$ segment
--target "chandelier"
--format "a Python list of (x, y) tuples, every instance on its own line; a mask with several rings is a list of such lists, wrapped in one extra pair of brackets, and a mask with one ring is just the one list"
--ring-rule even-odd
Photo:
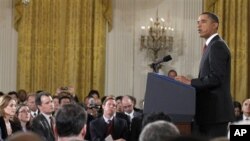
[(170, 51), (172, 50), (173, 42), (173, 36), (174, 28), (169, 25), (166, 25), (170, 23), (165, 23), (165, 21), (163, 18), (159, 18), (158, 14), (158, 10), (157, 8), (156, 18), (154, 21), (153, 18), (150, 18), (150, 25), (146, 27), (147, 26), (141, 26), (142, 34), (141, 33), (140, 44), (140, 49), (143, 50), (147, 50), (148, 53), (152, 53), (153, 55), (153, 61), (157, 61), (156, 60), (158, 57), (159, 51), (166, 50)]
[(30, 0), (22, 0), (22, 3), (27, 6), (30, 2)]

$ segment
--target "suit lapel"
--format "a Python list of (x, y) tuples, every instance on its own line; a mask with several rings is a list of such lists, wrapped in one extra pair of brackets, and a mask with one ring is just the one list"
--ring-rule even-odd
[(202, 71), (205, 63), (205, 60), (207, 60), (209, 56), (208, 56), (212, 45), (213, 43), (214, 42), (220, 39), (220, 36), (218, 35), (216, 35), (210, 42), (207, 47), (206, 50), (202, 56), (200, 63), (199, 74), (199, 78), (201, 75), (201, 69)]

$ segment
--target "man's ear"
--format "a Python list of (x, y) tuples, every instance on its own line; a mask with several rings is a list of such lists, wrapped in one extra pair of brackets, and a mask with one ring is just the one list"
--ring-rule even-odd
[(85, 124), (81, 131), (81, 134), (83, 137), (84, 138), (86, 134), (86, 124)]

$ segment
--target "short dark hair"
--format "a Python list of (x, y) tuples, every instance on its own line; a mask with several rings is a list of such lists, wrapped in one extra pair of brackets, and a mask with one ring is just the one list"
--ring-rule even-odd
[(171, 116), (169, 116), (166, 114), (162, 112), (158, 112), (160, 113), (150, 113), (144, 116), (142, 124), (142, 128), (146, 126), (148, 123), (152, 123), (152, 122), (160, 120), (171, 122), (172, 121), (170, 117)]
[(62, 137), (74, 136), (79, 135), (81, 130), (83, 129), (86, 124), (87, 118), (87, 114), (86, 112), (80, 105), (76, 104), (65, 104), (67, 105), (63, 105), (57, 112), (55, 117), (56, 123), (56, 128), (59, 136)]
[(46, 96), (50, 97), (51, 95), (51, 94), (45, 91), (43, 91), (39, 92), (37, 95), (36, 93), (35, 101), (36, 105), (41, 105), (42, 104), (41, 99), (42, 96)]
[(115, 100), (117, 101), (118, 100), (122, 100), (122, 97), (124, 96), (117, 96)]
[(214, 22), (219, 23), (219, 19), (218, 16), (213, 13), (209, 12), (204, 12), (200, 15), (208, 15), (208, 17), (212, 19)]
[(18, 97), (17, 94), (17, 92), (15, 91), (11, 91), (7, 93), (9, 94), (7, 95), (16, 95), (14, 96)]
[(89, 94), (88, 95), (88, 96), (92, 96), (93, 98), (93, 95), (97, 95), (98, 98), (100, 98), (100, 95), (98, 91), (96, 90), (90, 90)]
[(64, 95), (62, 96), (60, 96), (59, 99), (59, 104), (61, 104), (62, 99), (69, 99), (71, 103), (72, 99), (70, 96)]
[(173, 72), (177, 75), (177, 74), (176, 70), (172, 69), (168, 71), (168, 77), (170, 73)]

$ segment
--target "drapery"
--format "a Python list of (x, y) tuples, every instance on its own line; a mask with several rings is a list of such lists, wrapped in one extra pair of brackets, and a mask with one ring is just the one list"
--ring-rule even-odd
[(99, 91), (102, 96), (104, 93), (105, 71), (105, 54), (106, 36), (107, 26), (110, 32), (112, 25), (112, 0), (30, 0), (30, 3), (26, 6), (21, 3), (21, 0), (16, 0), (14, 7), (14, 25), (18, 32), (18, 55), (17, 78), (17, 88), (29, 91), (45, 90), (54, 93), (59, 86), (71, 86), (75, 87), (76, 93), (81, 99), (88, 94), (91, 89), (95, 89)]
[(249, 12), (250, 14), (249, 6), (250, 2), (247, 0), (204, 0), (204, 10), (207, 11), (213, 12), (219, 16), (220, 20), (219, 33), (227, 43), (230, 49), (231, 53), (231, 89), (232, 97), (236, 100), (241, 101), (246, 98), (250, 98), (250, 94), (249, 87), (250, 83), (249, 68), (250, 57), (249, 56), (250, 51), (249, 46)]

